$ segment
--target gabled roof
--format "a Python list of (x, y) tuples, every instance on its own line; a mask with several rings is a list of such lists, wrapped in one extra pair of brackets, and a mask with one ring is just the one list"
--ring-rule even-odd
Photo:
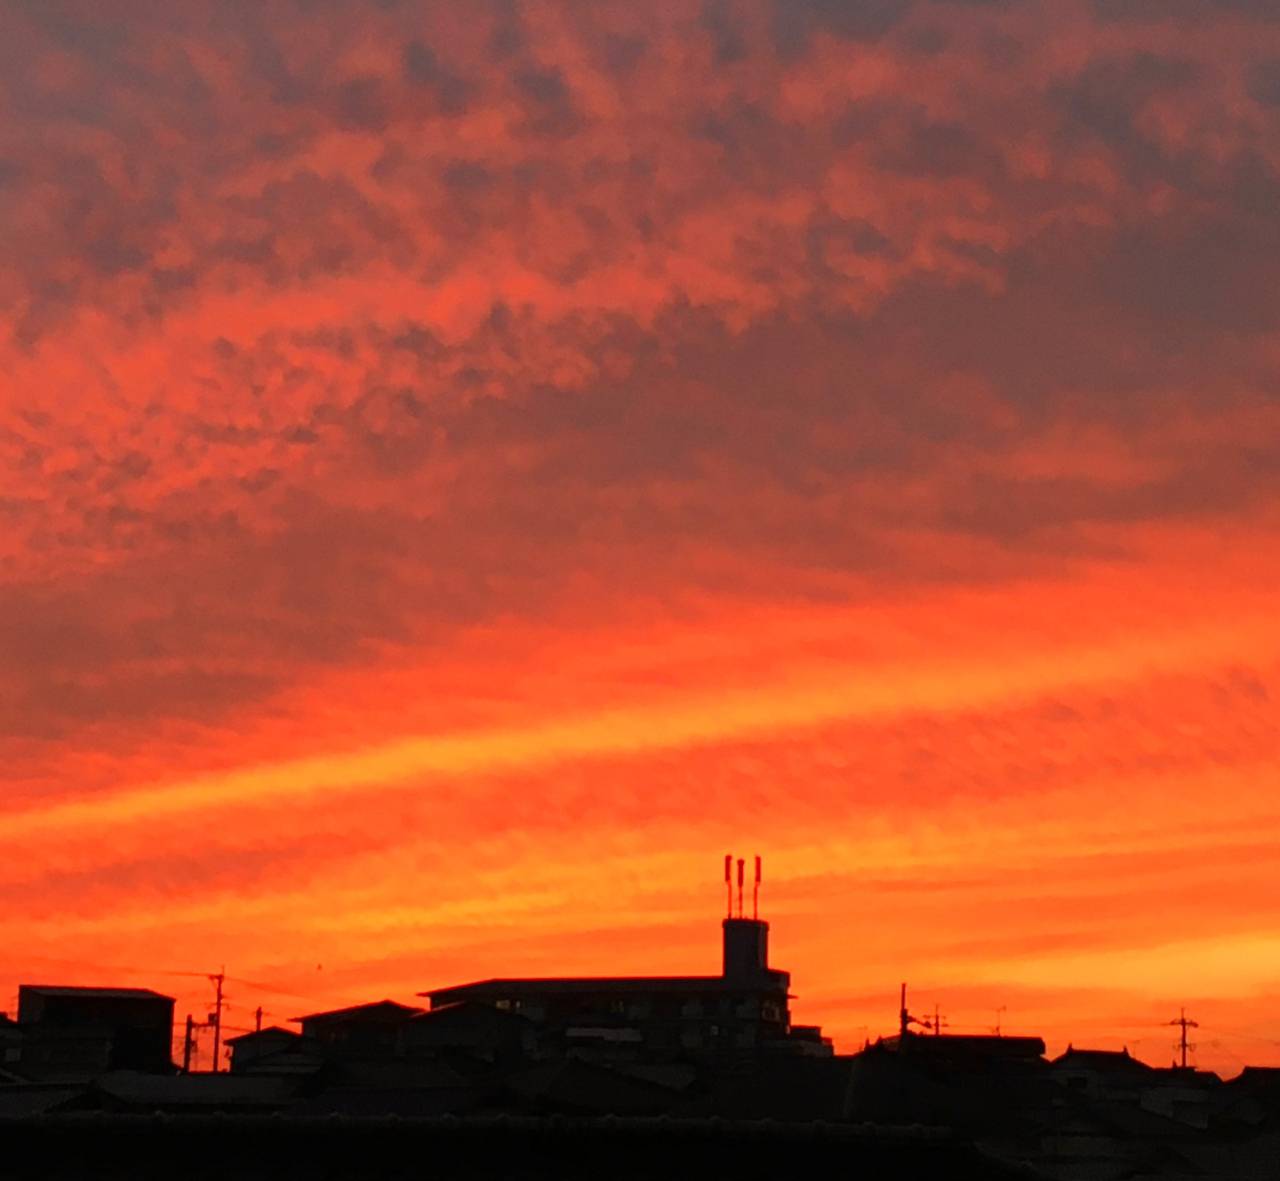
[(173, 998), (146, 988), (85, 987), (77, 986), (21, 984), (19, 992), (29, 992), (47, 996), (88, 997), (114, 999), (157, 999), (173, 1002)]
[(251, 1042), (257, 1040), (300, 1040), (303, 1034), (277, 1026), (269, 1026), (259, 1030), (251, 1031), (234, 1037), (225, 1039), (224, 1044), (229, 1045), (236, 1045)]
[(408, 1017), (424, 1013), (424, 1009), (385, 999), (381, 1001), (346, 1008), (310, 1014), (289, 1019), (296, 1022), (321, 1023), (336, 1022), (357, 1022), (380, 1023), (402, 1020)]
[(1067, 1050), (1057, 1058), (1052, 1060), (1051, 1066), (1083, 1067), (1101, 1070), (1149, 1073), (1155, 1069), (1130, 1055), (1127, 1048), (1120, 1051), (1077, 1049), (1068, 1044)]

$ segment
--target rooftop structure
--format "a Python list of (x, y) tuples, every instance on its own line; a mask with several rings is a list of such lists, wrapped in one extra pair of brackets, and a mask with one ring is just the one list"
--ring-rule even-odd
[(789, 974), (768, 964), (768, 923), (757, 917), (761, 859), (757, 858), (752, 918), (743, 916), (744, 860), (737, 861), (738, 906), (735, 915), (731, 858), (726, 858), (725, 877), (730, 909), (722, 924), (722, 969), (720, 975), (520, 978), (495, 978), (434, 989), (418, 994), (430, 999), (432, 1010), (469, 1001), (526, 1017), (551, 1034), (562, 1050), (602, 1058), (661, 1058), (737, 1056), (765, 1051), (828, 1055), (832, 1044), (813, 1027), (791, 1027)]

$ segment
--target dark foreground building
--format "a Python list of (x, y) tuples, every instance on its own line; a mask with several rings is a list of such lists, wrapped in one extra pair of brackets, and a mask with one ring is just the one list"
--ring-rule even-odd
[(23, 1078), (55, 1081), (87, 1079), (107, 1070), (131, 1070), (154, 1073), (172, 1073), (172, 1043), (174, 999), (144, 988), (97, 988), (51, 985), (21, 985), (19, 989), (18, 1020), (8, 1065)]
[(732, 916), (722, 922), (722, 972), (717, 976), (500, 978), (435, 989), (421, 994), (430, 1000), (432, 1011), (458, 1004), (480, 1005), (524, 1017), (541, 1031), (549, 1050), (608, 1060), (735, 1060), (766, 1054), (832, 1055), (832, 1046), (817, 1027), (792, 1025), (790, 1010), (790, 974), (768, 965), (768, 922)]

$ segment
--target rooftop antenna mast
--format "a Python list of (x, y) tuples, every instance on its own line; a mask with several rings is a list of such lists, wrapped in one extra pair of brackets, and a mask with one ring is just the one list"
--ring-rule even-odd
[(724, 860), (724, 881), (726, 886), (727, 896), (727, 901), (726, 918), (733, 918), (732, 885), (732, 854), (726, 854)]
[(1180, 1038), (1175, 1047), (1180, 1050), (1180, 1063), (1183, 1070), (1187, 1069), (1188, 1064), (1187, 1059), (1188, 1051), (1196, 1048), (1195, 1044), (1188, 1043), (1187, 1032), (1189, 1028), (1199, 1028), (1198, 1023), (1186, 1017), (1184, 1007), (1180, 1011), (1180, 1017), (1167, 1023), (1168, 1025), (1180, 1027)]
[(760, 888), (762, 877), (762, 858), (758, 853), (754, 859), (753, 913), (753, 920), (758, 921), (758, 908)]
[(738, 917), (740, 920), (743, 916), (743, 904), (745, 872), (745, 859), (739, 858), (737, 862), (738, 911)]

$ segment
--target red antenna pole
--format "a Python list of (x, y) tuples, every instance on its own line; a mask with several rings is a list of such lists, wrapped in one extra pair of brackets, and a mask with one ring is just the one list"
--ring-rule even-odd
[(732, 880), (731, 876), (732, 854), (726, 854), (724, 860), (724, 877), (727, 893), (727, 901), (726, 918), (732, 918)]
[(745, 859), (737, 859), (738, 909), (738, 917), (743, 918), (743, 904), (745, 869)]
[(758, 920), (758, 907), (760, 887), (762, 879), (762, 860), (761, 856), (757, 854), (754, 860), (754, 867), (755, 871), (754, 875), (753, 898), (753, 920)]

